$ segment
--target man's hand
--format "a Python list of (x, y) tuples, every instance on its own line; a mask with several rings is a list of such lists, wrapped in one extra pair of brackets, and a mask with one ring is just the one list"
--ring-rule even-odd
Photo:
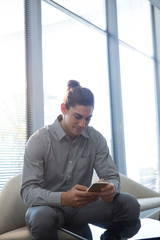
[(62, 206), (70, 206), (76, 208), (80, 208), (84, 206), (89, 203), (96, 201), (98, 198), (98, 193), (96, 192), (87, 192), (87, 187), (80, 185), (76, 184), (72, 189), (67, 192), (63, 192), (61, 196), (61, 202)]
[[(112, 202), (115, 195), (115, 191), (114, 186), (112, 183), (108, 183), (107, 185), (102, 188), (101, 188), (100, 192), (97, 193), (99, 197), (103, 198), (102, 199), (102, 201), (107, 202)], [(100, 181), (104, 181), (102, 178)]]

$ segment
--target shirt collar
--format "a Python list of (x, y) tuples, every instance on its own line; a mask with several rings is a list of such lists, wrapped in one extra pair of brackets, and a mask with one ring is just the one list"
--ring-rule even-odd
[[(56, 119), (54, 123), (54, 128), (57, 136), (60, 142), (65, 136), (67, 136), (67, 135), (63, 129), (60, 124), (60, 122), (62, 119), (62, 115), (59, 115)], [(80, 135), (81, 136), (86, 137), (84, 138), (89, 138), (88, 130), (88, 126), (85, 130), (84, 129)]]

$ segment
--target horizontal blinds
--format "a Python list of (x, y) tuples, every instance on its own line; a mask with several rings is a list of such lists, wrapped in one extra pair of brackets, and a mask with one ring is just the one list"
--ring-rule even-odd
[(10, 92), (10, 96), (8, 96), (4, 101), (4, 97), (1, 93), (0, 100), (0, 111), (2, 115), (0, 119), (0, 190), (2, 189), (4, 185), (9, 179), (22, 171), (24, 150), (26, 139), (26, 116), (25, 109), (25, 95), (19, 94), (20, 93), (12, 94)]
[(24, 151), (27, 138), (40, 127), (42, 127), (44, 122), (43, 118), (43, 91), (42, 68), (41, 29), (41, 1), (37, 0), (33, 1), (29, 0), (21, 1), (23, 0), (0, 0), (0, 18), (4, 20), (0, 22), (2, 25), (0, 35), (0, 63), (1, 67), (0, 76), (0, 154), (0, 191), (1, 191), (5, 183), (12, 177), (22, 172)]
[(4, 185), (9, 179), (18, 174), (22, 172), (23, 164), (23, 159), (24, 151), (26, 140), (26, 108), (25, 85), (24, 42), (24, 5), (23, 1), (19, 0), (5, 1), (7, 0), (0, 0), (0, 15), (3, 19), (3, 23), (4, 27), (1, 28), (0, 39), (0, 64), (1, 68), (0, 75), (0, 192)]

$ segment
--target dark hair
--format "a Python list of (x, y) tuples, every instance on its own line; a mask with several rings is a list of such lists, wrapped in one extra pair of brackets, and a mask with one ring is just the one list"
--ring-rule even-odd
[(81, 87), (79, 82), (74, 80), (69, 80), (67, 86), (68, 86), (66, 96), (65, 94), (64, 101), (67, 111), (68, 109), (69, 111), (70, 107), (74, 107), (75, 105), (92, 106), (94, 107), (94, 96), (92, 92), (87, 88), (85, 88)]

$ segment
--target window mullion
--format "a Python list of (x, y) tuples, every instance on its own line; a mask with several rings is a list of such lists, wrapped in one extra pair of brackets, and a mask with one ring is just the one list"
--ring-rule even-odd
[[(152, 23), (152, 32), (153, 44), (154, 58), (155, 76), (155, 80), (156, 98), (157, 108), (158, 130), (158, 140), (160, 144), (160, 78), (159, 69), (158, 52), (158, 46), (159, 42), (156, 36), (158, 35), (157, 30), (158, 23), (156, 26), (155, 6), (154, 6), (151, 5), (151, 9)], [(158, 151), (159, 157), (159, 172), (160, 170), (160, 148), (158, 148), (159, 152)]]
[(120, 73), (119, 50), (118, 36), (117, 23), (117, 19), (116, 0), (106, 0), (107, 21), (108, 43), (108, 61), (110, 89), (111, 115), (112, 127), (113, 149), (113, 157), (116, 164), (118, 168), (121, 173), (126, 174), (126, 169), (125, 146), (124, 137), (123, 114), (122, 103), (121, 86)]
[(44, 111), (43, 88), (42, 65), (42, 42), (41, 9), (41, 1), (37, 0), (31, 1), (33, 0), (25, 0), (25, 33), (26, 55), (26, 70), (27, 92), (27, 129), (28, 137), (39, 128), (43, 126), (44, 122)]

